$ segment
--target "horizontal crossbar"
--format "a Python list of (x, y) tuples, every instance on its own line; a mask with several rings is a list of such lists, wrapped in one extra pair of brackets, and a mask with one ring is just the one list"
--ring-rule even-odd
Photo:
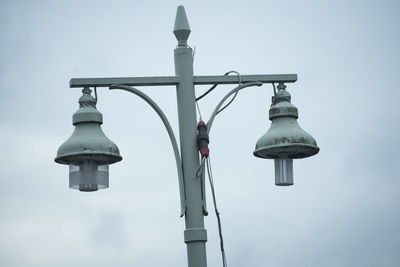
[[(109, 87), (112, 85), (146, 86), (169, 86), (178, 85), (180, 81), (180, 76), (161, 76), (157, 77), (131, 77), (109, 78), (74, 78), (70, 80), (70, 88), (81, 88), (86, 86), (91, 87)], [(281, 82), (288, 83), (292, 83), (297, 81), (297, 74), (275, 74), (271, 75), (242, 75), (241, 78), (242, 83), (252, 82), (273, 83), (277, 83)], [(193, 79), (194, 84), (202, 85), (211, 84), (238, 84), (239, 82), (237, 75), (224, 76), (218, 75), (220, 76), (194, 76)]]

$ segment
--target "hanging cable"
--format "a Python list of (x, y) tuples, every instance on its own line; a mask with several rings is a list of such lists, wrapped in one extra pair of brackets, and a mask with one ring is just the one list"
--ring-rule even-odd
[(215, 192), (213, 180), (213, 176), (212, 171), (210, 158), (208, 157), (206, 160), (207, 165), (207, 169), (209, 180), (212, 195), (215, 212), (217, 218), (219, 235), (220, 241), (220, 246), (222, 259), (223, 267), (227, 267), (227, 263), (225, 253), (224, 246), (221, 223), (220, 214), (217, 207)]
[(214, 84), (213, 86), (200, 96), (196, 98), (196, 102), (203, 98), (204, 97), (209, 93), (216, 88), (218, 84)]
[[(218, 84), (215, 84), (211, 87), (204, 93), (200, 96), (196, 98), (196, 101), (198, 101), (204, 97), (208, 94), (218, 86)], [(224, 74), (224, 76), (226, 76), (230, 74), (231, 73), (236, 73), (239, 77), (239, 84), (241, 84), (241, 78), (240, 74), (236, 71), (230, 71)]]
[(206, 157), (202, 157), (200, 163), (200, 164), (196, 172), (196, 177), (200, 177), (202, 173), (203, 168), (205, 161)]
[(197, 101), (196, 100), (196, 105), (198, 113), (199, 113), (199, 117), (200, 121), (202, 121), (202, 117), (199, 105)]
[[(211, 163), (209, 156), (209, 150), (208, 146), (209, 142), (209, 137), (207, 129), (207, 125), (204, 121), (200, 120), (197, 126), (198, 133), (197, 134), (197, 142), (199, 151), (201, 155), (201, 160), (200, 165), (196, 172), (196, 178), (201, 176), (204, 164), (208, 165), (207, 166), (207, 171), (213, 200), (214, 208), (217, 219), (219, 236), (220, 240), (220, 246), (222, 258), (223, 267), (227, 267), (227, 264), (224, 247), (221, 222), (220, 215), (217, 206), (213, 178)], [(200, 109), (196, 100), (197, 107), (201, 119)]]

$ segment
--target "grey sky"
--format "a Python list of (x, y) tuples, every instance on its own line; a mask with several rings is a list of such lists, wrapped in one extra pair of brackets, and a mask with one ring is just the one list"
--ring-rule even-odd
[[(229, 266), (336, 267), (400, 266), (400, 193), (398, 139), (400, 112), (398, 108), (400, 76), (400, 36), (398, 32), (400, 5), (398, 1), (148, 1), (0, 1), (0, 142), (3, 152), (0, 156), (2, 172), (0, 179), (0, 258), (3, 266), (23, 267), (72, 266), (186, 266), (186, 249), (183, 240), (184, 219), (179, 218), (179, 197), (174, 158), (168, 137), (158, 117), (143, 101), (124, 92), (100, 90), (98, 108), (104, 117), (103, 131), (120, 147), (123, 161), (110, 167), (110, 188), (96, 193), (82, 193), (68, 189), (68, 168), (54, 163), (57, 148), (73, 131), (71, 116), (78, 106), (79, 89), (68, 89), (69, 78), (76, 77), (152, 76), (174, 74), (173, 53), (176, 43), (172, 31), (177, 5), (184, 4), (192, 31), (188, 44), (196, 48), (194, 68), (197, 75), (218, 75), (234, 69), (242, 74), (281, 73), (298, 73), (299, 81), (287, 87), (292, 96), (292, 103), (299, 108), (299, 124), (316, 139), (321, 150), (316, 157), (294, 161), (294, 186), (286, 188), (274, 187), (273, 161), (257, 159), (252, 154), (256, 141), (269, 128), (268, 111), (272, 89), (269, 85), (243, 90), (233, 104), (216, 119), (211, 136), (210, 149), (218, 201), (221, 214)], [(174, 87), (142, 89), (157, 101), (177, 130), (176, 99)], [(205, 221), (209, 239), (207, 246), (208, 266), (221, 266), (216, 220), (211, 210)], [(232, 86), (221, 86), (200, 103), (203, 118), (208, 118), (216, 104)], [(197, 95), (207, 88), (198, 87)]]

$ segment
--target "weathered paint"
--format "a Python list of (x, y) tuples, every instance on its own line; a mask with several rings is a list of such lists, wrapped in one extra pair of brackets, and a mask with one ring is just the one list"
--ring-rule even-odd
[(272, 122), (270, 129), (258, 141), (255, 148), (254, 155), (261, 158), (268, 158), (272, 159), (285, 157), (295, 159), (308, 157), (316, 154), (320, 151), (314, 138), (300, 127), (297, 121), (298, 115), (298, 110), (291, 102), (291, 95), (285, 90), (285, 86), (280, 85), (279, 90), (273, 99), (273, 103), (270, 108), (269, 113), (269, 117)]
[(79, 100), (79, 109), (73, 114), (73, 125), (75, 125), (75, 129), (71, 137), (59, 147), (55, 161), (62, 164), (77, 164), (85, 160), (93, 160), (99, 163), (110, 164), (123, 160), (120, 155), (118, 147), (109, 139), (105, 135), (101, 128), (102, 120), (102, 115), (96, 108), (96, 99), (91, 94), (91, 90), (87, 88), (82, 90), (83, 95)]

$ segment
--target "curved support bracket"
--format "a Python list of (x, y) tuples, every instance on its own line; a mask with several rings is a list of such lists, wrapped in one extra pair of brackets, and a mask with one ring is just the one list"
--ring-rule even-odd
[(182, 167), (180, 154), (177, 142), (172, 128), (167, 118), (164, 113), (158, 105), (148, 96), (139, 90), (133, 87), (126, 85), (111, 85), (109, 88), (110, 90), (115, 89), (119, 89), (127, 91), (132, 93), (138, 96), (148, 103), (156, 112), (159, 116), (163, 123), (167, 131), (174, 151), (175, 157), (179, 183), (180, 196), (181, 210), (180, 217), (184, 216), (186, 209), (186, 196), (184, 183)]
[(233, 94), (245, 88), (255, 86), (260, 86), (264, 84), (261, 82), (249, 82), (240, 85), (236, 87), (227, 94), (218, 104), (214, 110), (214, 111), (210, 117), (209, 121), (207, 123), (207, 131), (209, 134), (214, 120), (218, 112), (225, 101)]

